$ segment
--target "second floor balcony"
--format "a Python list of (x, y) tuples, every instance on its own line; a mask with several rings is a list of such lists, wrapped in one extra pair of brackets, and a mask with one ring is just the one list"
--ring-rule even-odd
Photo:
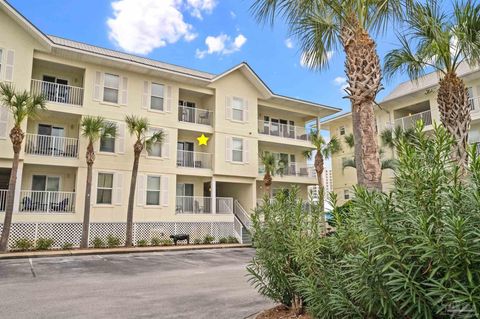
[(430, 125), (432, 125), (432, 115), (430, 110), (426, 110), (428, 111), (425, 111), (409, 115), (404, 117), (398, 118), (394, 120), (394, 126), (396, 127), (400, 127), (405, 130), (408, 129), (415, 127), (416, 123), (420, 120), (423, 121), (423, 122), (425, 126)]
[[(314, 166), (303, 163), (289, 162), (283, 169), (279, 170), (276, 175), (291, 176), (303, 177), (308, 178), (316, 178), (316, 172)], [(265, 169), (263, 164), (259, 163), (259, 174), (261, 175), (265, 174)]]
[(310, 140), (310, 136), (305, 127), (296, 126), (277, 122), (258, 120), (258, 132), (261, 134), (286, 138), (299, 140), (308, 141)]
[(62, 137), (47, 135), (43, 135), (27, 133), (25, 141), (25, 153), (27, 154), (45, 156), (67, 158), (78, 158), (78, 138), (72, 138)]
[[(225, 197), (217, 197), (214, 199), (212, 197), (190, 196), (176, 196), (176, 214), (229, 214), (233, 213), (233, 198)], [(215, 207), (217, 208), (213, 211), (213, 199), (215, 202)]]
[(44, 191), (23, 190), (20, 194), (20, 200), (19, 211), (22, 213), (60, 213), (75, 213), (75, 192)]
[(182, 150), (177, 150), (177, 167), (199, 168), (208, 169), (212, 169), (212, 154), (210, 153), (198, 152)]
[(84, 89), (81, 87), (66, 85), (58, 83), (32, 79), (31, 82), (31, 93), (39, 95), (43, 95), (46, 100), (51, 102), (71, 105), (78, 106), (82, 106), (83, 104)]
[(212, 126), (213, 122), (213, 112), (209, 110), (185, 106), (180, 106), (179, 104), (178, 111), (178, 119), (180, 122), (184, 122), (205, 125)]

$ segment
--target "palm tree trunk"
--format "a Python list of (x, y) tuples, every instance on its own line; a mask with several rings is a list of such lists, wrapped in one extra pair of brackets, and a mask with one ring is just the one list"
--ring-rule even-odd
[(14, 126), (10, 133), (10, 138), (12, 143), (14, 154), (11, 172), (10, 175), (5, 214), (3, 225), (2, 233), (0, 239), (0, 251), (5, 252), (8, 250), (8, 243), (12, 220), (13, 214), (13, 210), (15, 198), (15, 190), (17, 181), (17, 177), (19, 162), (19, 155), (21, 150), (21, 146), (24, 138), (24, 134), (20, 127)]
[(87, 173), (85, 193), (84, 208), (84, 215), (82, 227), (82, 236), (80, 246), (82, 248), (88, 248), (89, 242), (89, 229), (90, 221), (91, 199), (92, 179), (92, 175), (93, 165), (95, 158), (94, 150), (92, 141), (89, 141), (87, 148), (86, 156), (87, 168)]
[(263, 179), (264, 183), (264, 192), (269, 195), (267, 196), (270, 197), (270, 189), (272, 182), (272, 178), (270, 173), (268, 172), (266, 172)]
[(323, 155), (322, 155), (320, 150), (317, 150), (314, 161), (314, 165), (316, 172), (319, 189), (319, 203), (321, 211), (324, 211), (324, 197), (325, 199), (324, 190), (324, 183), (323, 176), (322, 176), (324, 172), (324, 160)]
[(468, 134), (471, 122), (470, 107), (468, 92), (463, 80), (458, 77), (454, 72), (449, 72), (444, 78), (439, 81), (439, 89), (437, 97), (437, 101), (440, 114), (440, 118), (442, 123), (452, 135), (456, 142), (452, 156), (462, 168), (466, 167), (468, 160), (467, 145), (468, 147)]
[(141, 151), (142, 150), (138, 151), (136, 145), (135, 147), (134, 158), (134, 162), (132, 171), (130, 188), (127, 215), (126, 243), (125, 245), (128, 247), (133, 245), (133, 212), (135, 195), (136, 185), (136, 181), (138, 173), (139, 161)]
[(381, 82), (381, 70), (379, 58), (376, 49), (376, 44), (366, 31), (359, 25), (358, 20), (354, 17), (350, 17), (348, 25), (343, 25), (341, 38), (346, 56), (345, 70), (348, 80), (348, 87), (346, 90), (352, 106), (353, 130), (355, 144), (354, 148), (355, 152), (357, 179), (358, 184), (370, 189), (382, 189), (381, 177), (382, 175), (377, 137), (377, 131), (374, 111), (375, 99), (376, 95), (380, 88)]

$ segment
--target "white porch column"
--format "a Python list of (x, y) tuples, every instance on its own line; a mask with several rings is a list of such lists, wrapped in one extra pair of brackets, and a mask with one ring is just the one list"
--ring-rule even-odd
[(318, 117), (316, 118), (316, 122), (317, 132), (321, 131), (320, 130), (320, 118)]
[(23, 161), (20, 161), (18, 166), (16, 186), (14, 192), (14, 200), (13, 211), (14, 213), (19, 212), (19, 208), (21, 192), (22, 183), (23, 165)]
[(212, 202), (211, 204), (212, 210), (212, 214), (216, 214), (216, 182), (215, 177), (212, 177), (211, 182), (211, 198)]

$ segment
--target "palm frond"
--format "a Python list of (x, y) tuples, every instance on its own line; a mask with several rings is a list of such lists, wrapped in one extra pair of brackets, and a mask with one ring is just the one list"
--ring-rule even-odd
[(324, 158), (327, 159), (331, 157), (333, 155), (341, 151), (342, 149), (341, 144), (339, 140), (336, 136), (332, 136), (330, 139), (330, 140), (323, 149), (322, 152)]
[(309, 149), (305, 150), (304, 151), (303, 149), (302, 154), (304, 158), (309, 160), (312, 159), (313, 153), (313, 151)]
[(144, 117), (140, 117), (133, 115), (127, 115), (125, 118), (125, 122), (126, 122), (129, 133), (137, 138), (137, 140), (142, 140), (148, 131), (149, 123), (148, 119)]
[(353, 148), (355, 144), (354, 140), (354, 136), (353, 133), (351, 133), (344, 136), (344, 141), (348, 146), (349, 148)]
[(382, 160), (381, 161), (381, 169), (383, 170), (388, 169), (395, 170), (398, 164), (398, 161), (395, 159), (384, 159)]
[(153, 133), (152, 135), (145, 139), (145, 147), (147, 151), (151, 151), (153, 146), (156, 145), (160, 144), (160, 145), (164, 143), (166, 136), (164, 131), (162, 130), (161, 130)]
[(12, 83), (0, 83), (0, 104), (8, 108), (13, 116), (15, 126), (19, 127), (23, 121), (29, 117), (34, 118), (40, 110), (44, 110), (46, 107), (46, 102), (45, 98), (41, 95), (30, 94), (29, 92), (25, 91), (16, 91)]
[(110, 121), (105, 120), (103, 117), (97, 116), (86, 116), (83, 117), (80, 125), (81, 129), (81, 134), (86, 138), (93, 143), (103, 138), (108, 138), (115, 137), (117, 128), (116, 124)]
[(264, 167), (265, 173), (269, 172), (271, 176), (275, 175), (277, 168), (277, 163), (275, 157), (273, 153), (267, 152), (262, 152), (259, 157), (261, 163)]
[(355, 168), (356, 170), (356, 164), (355, 159), (353, 156), (352, 158), (346, 159), (345, 158), (342, 162), (342, 171), (346, 170), (344, 169), (349, 167), (351, 168)]

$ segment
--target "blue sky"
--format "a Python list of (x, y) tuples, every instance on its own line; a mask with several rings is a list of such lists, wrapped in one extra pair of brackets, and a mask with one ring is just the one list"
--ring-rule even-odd
[[(343, 71), (344, 56), (342, 52), (333, 52), (329, 69), (321, 71), (311, 71), (301, 65), (301, 53), (294, 38), (289, 38), (287, 27), (280, 20), (272, 27), (259, 25), (249, 11), (252, 0), (84, 0), (80, 1), (64, 0), (33, 1), (28, 0), (8, 0), (11, 4), (45, 33), (59, 36), (104, 47), (125, 51), (163, 61), (213, 73), (219, 73), (243, 61), (247, 61), (267, 84), (276, 93), (309, 100), (349, 110), (349, 104), (341, 90)], [(381, 56), (395, 46), (395, 38), (391, 33), (377, 38), (378, 49)], [(399, 76), (395, 80), (384, 83), (385, 89), (378, 95), (378, 101), (404, 77)]]

